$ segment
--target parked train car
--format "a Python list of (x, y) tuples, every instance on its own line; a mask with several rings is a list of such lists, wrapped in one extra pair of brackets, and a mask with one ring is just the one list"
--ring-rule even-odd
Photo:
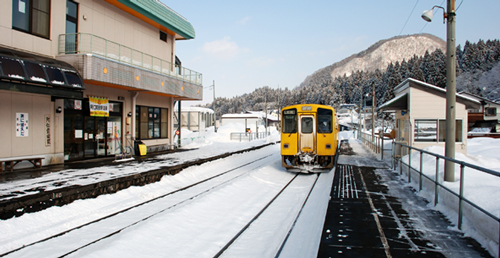
[(309, 173), (330, 171), (333, 167), (338, 149), (338, 125), (334, 108), (325, 105), (309, 104), (301, 104), (286, 107), (282, 109), (281, 145), (282, 165), (290, 171)]

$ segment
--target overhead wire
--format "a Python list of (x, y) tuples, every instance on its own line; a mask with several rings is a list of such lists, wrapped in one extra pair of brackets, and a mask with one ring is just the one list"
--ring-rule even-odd
[(420, 0), (417, 0), (417, 1), (408, 17), (406, 21), (399, 34), (400, 36), (401, 34), (408, 22), (411, 16), (417, 5), (419, 1)]

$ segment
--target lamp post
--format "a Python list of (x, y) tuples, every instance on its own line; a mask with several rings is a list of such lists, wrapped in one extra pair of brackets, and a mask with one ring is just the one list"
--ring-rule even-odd
[[(444, 8), (440, 6), (434, 6), (430, 11), (423, 11), (422, 18), (428, 22), (432, 21), (433, 13), (433, 8), (442, 8), (444, 13), (443, 20), (447, 19), (447, 78), (446, 101), (446, 121), (445, 156), (454, 160), (455, 156), (456, 122), (456, 59), (455, 52), (456, 54), (455, 41), (455, 0), (447, 0), (447, 13)], [(454, 163), (447, 160), (445, 162), (445, 173), (444, 177), (445, 181), (451, 182), (455, 181), (454, 168)]]

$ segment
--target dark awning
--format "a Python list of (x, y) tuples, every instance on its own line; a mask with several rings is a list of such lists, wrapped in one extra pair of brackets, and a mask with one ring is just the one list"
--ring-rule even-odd
[[(21, 87), (13, 87), (18, 89), (24, 89), (28, 92), (46, 94), (55, 93), (59, 96), (66, 91), (78, 91), (80, 94), (73, 92), (68, 95), (84, 95), (80, 92), (85, 89), (81, 76), (74, 67), (65, 62), (49, 58), (14, 50), (4, 48), (0, 48), (0, 79), (4, 86), (5, 82), (10, 82), (16, 84), (25, 84)], [(12, 87), (0, 87), (4, 89), (12, 88)], [(37, 87), (45, 89), (46, 91), (35, 88)], [(69, 94), (62, 94), (64, 96)]]
[(393, 110), (407, 110), (408, 108), (408, 93), (404, 93), (406, 94), (402, 94), (390, 100), (378, 107), (378, 110), (384, 111)]

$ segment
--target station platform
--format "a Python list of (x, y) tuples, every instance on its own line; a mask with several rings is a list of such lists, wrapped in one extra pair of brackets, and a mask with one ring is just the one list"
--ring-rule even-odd
[(474, 239), (467, 237), (448, 221), (444, 215), (433, 209), (426, 200), (418, 196), (412, 188), (408, 186), (399, 174), (390, 169), (390, 160), (383, 161), (357, 140), (351, 139), (342, 143), (338, 162), (333, 182), (319, 250), (318, 257), (492, 257), (489, 253), (484, 249)]

